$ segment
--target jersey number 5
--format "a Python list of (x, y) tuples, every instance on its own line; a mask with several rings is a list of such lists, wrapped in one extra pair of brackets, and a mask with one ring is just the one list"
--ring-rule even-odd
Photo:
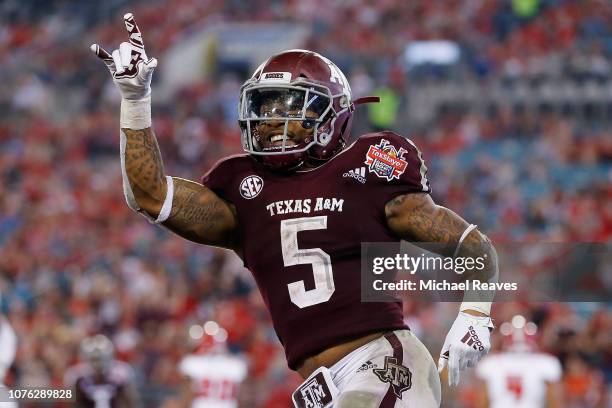
[(307, 291), (303, 280), (294, 282), (287, 285), (291, 301), (300, 308), (311, 306), (328, 301), (335, 290), (330, 256), (320, 248), (298, 249), (297, 235), (299, 231), (327, 229), (327, 216), (318, 216), (316, 217), (307, 217), (294, 219), (282, 220), (280, 226), (281, 242), (284, 267), (302, 264), (311, 264), (314, 276), (315, 288)]

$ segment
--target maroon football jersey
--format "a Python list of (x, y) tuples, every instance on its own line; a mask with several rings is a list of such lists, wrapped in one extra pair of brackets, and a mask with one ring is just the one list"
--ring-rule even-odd
[(385, 204), (396, 196), (404, 193), (429, 192), (430, 188), (426, 177), (426, 168), (419, 151), (409, 140), (391, 132), (382, 132), (362, 136), (351, 146), (318, 168), (285, 174), (271, 171), (249, 155), (234, 156), (221, 161), (203, 177), (202, 183), (235, 206), (243, 239), (243, 258), (246, 267), (252, 272), (271, 315), (276, 332), (285, 349), (289, 367), (295, 369), (301, 360), (327, 348), (372, 332), (405, 327), (400, 303), (361, 303), (360, 258), (361, 242), (380, 242), (399, 241), (386, 225)]
[(103, 376), (97, 376), (94, 371), (91, 365), (84, 363), (69, 368), (65, 375), (65, 381), (66, 385), (75, 389), (75, 406), (86, 408), (106, 407), (113, 408), (130, 406), (135, 402), (130, 400), (126, 389), (134, 379), (134, 374), (132, 368), (127, 364), (121, 361), (113, 360)]

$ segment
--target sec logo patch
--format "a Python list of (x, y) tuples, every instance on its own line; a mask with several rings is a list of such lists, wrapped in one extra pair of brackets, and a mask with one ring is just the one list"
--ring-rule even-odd
[(251, 175), (246, 177), (241, 181), (239, 189), (242, 197), (246, 199), (253, 199), (262, 191), (264, 183), (261, 177), (255, 175)]

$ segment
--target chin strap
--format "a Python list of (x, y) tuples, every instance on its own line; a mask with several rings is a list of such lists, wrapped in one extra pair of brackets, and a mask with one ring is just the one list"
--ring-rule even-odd
[(356, 105), (371, 103), (379, 103), (380, 101), (380, 97), (376, 96), (365, 96), (367, 97), (362, 97), (357, 99), (353, 101), (353, 104)]

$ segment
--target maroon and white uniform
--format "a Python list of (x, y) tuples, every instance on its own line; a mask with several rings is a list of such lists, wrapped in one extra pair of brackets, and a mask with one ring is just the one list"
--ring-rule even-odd
[(81, 407), (104, 408), (127, 407), (130, 403), (126, 396), (128, 387), (132, 386), (134, 379), (134, 374), (132, 368), (126, 363), (117, 360), (113, 360), (109, 367), (101, 377), (95, 373), (92, 367), (88, 364), (80, 364), (70, 368), (65, 375), (65, 384), (75, 389), (75, 405)]
[(420, 151), (407, 139), (391, 132), (362, 135), (354, 144), (318, 168), (284, 174), (272, 171), (249, 155), (234, 156), (221, 161), (203, 177), (202, 183), (235, 206), (242, 236), (244, 265), (252, 272), (271, 315), (276, 332), (285, 350), (289, 366), (294, 370), (303, 359), (329, 347), (373, 332), (406, 328), (400, 303), (361, 303), (360, 254), (362, 242), (398, 242), (386, 224), (385, 204), (398, 195), (406, 193), (428, 193), (430, 189)]

